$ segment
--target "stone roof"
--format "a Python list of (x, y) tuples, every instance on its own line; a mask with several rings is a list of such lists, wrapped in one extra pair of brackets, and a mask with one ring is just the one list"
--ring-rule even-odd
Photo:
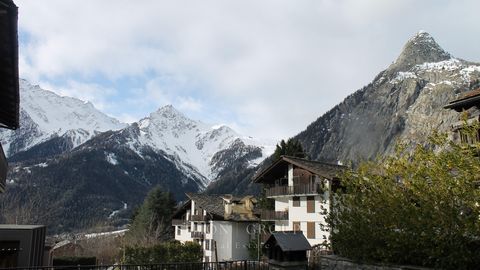
[(224, 205), (224, 200), (222, 199), (222, 195), (210, 195), (206, 194), (190, 193), (186, 193), (187, 197), (191, 200), (195, 201), (195, 204), (199, 207), (205, 210), (209, 213), (214, 215), (218, 217), (222, 217), (223, 218), (225, 210)]
[(263, 171), (257, 173), (253, 178), (253, 182), (261, 182), (263, 178), (276, 169), (283, 166), (287, 164), (292, 164), (296, 166), (311, 172), (325, 178), (330, 180), (339, 176), (347, 167), (339, 165), (315, 161), (308, 160), (289, 156), (281, 156), (281, 158), (275, 162)]
[(267, 240), (264, 245), (264, 247), (276, 245), (280, 247), (282, 251), (297, 251), (310, 250), (311, 246), (301, 231), (284, 231), (280, 232), (273, 232)]
[(196, 206), (207, 211), (207, 212), (213, 219), (220, 220), (243, 221), (258, 221), (259, 219), (255, 211), (248, 214), (235, 212), (235, 209), (225, 220), (225, 199), (229, 199), (236, 203), (240, 203), (247, 199), (254, 198), (251, 196), (247, 196), (243, 198), (236, 198), (229, 194), (222, 195), (216, 194), (208, 194), (190, 193), (186, 193), (186, 196), (190, 199), (182, 205), (172, 217), (180, 217), (180, 213), (182, 213), (191, 206), (191, 201), (194, 201)]

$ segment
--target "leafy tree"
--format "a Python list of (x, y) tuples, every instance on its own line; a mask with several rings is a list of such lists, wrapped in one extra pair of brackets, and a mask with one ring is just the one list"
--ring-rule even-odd
[(468, 145), (449, 142), (445, 135), (434, 134), (429, 140), (428, 144), (415, 146), (413, 150), (404, 145), (399, 146), (395, 155), (371, 162), (364, 162), (357, 169), (346, 172), (341, 181), (346, 191), (335, 195), (332, 211), (329, 216), (328, 221), (332, 228), (331, 239), (334, 251), (340, 255), (361, 261), (377, 261), (402, 264), (411, 264), (446, 269), (475, 269), (480, 263), (480, 191), (479, 187), (480, 165), (480, 144)]
[(153, 244), (163, 239), (167, 239), (171, 230), (171, 216), (173, 215), (175, 208), (175, 201), (171, 193), (165, 192), (158, 186), (150, 191), (147, 195), (142, 206), (140, 206), (133, 219), (127, 237), (129, 242), (145, 244), (148, 245)]
[(273, 155), (274, 159), (273, 160), (275, 161), (279, 159), (282, 155), (286, 155), (296, 157), (303, 158), (307, 158), (307, 156), (301, 144), (298, 140), (291, 138), (289, 138), (286, 143), (283, 139), (278, 145), (277, 143), (275, 151)]
[(187, 242), (183, 244), (177, 241), (171, 241), (157, 244), (149, 247), (130, 246), (125, 249), (125, 259), (124, 263), (129, 264), (144, 264), (161, 263), (184, 262), (202, 262), (203, 252), (201, 247), (198, 243), (192, 242)]

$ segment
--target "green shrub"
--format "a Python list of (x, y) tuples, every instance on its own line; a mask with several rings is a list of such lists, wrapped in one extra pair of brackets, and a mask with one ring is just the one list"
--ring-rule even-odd
[(130, 264), (164, 263), (181, 262), (201, 262), (203, 257), (203, 252), (201, 247), (199, 244), (192, 242), (187, 242), (183, 244), (177, 241), (160, 243), (150, 247), (142, 247), (138, 246), (130, 247), (126, 247), (125, 252), (125, 263)]
[(404, 146), (398, 147), (396, 154), (391, 157), (361, 164), (357, 170), (352, 170), (344, 174), (342, 181), (346, 191), (342, 194), (336, 194), (328, 220), (332, 228), (331, 237), (333, 249), (337, 254), (363, 262), (376, 261), (400, 264), (411, 264), (446, 269), (473, 269), (480, 265), (480, 191), (479, 187), (480, 171), (480, 144), (470, 145), (456, 144), (448, 141), (445, 136), (435, 135), (430, 138), (428, 145), (419, 145), (412, 150)]
[(96, 257), (59, 257), (53, 259), (53, 266), (76, 266), (81, 265), (85, 266), (90, 265), (96, 265)]

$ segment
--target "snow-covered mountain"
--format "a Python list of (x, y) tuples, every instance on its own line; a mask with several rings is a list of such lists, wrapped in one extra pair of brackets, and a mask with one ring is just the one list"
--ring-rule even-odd
[[(100, 133), (111, 130), (116, 131), (128, 130), (128, 132), (119, 132), (119, 136), (127, 136), (125, 139), (129, 148), (142, 157), (142, 149), (149, 148), (149, 151), (159, 152), (174, 163), (185, 174), (200, 180), (200, 189), (204, 189), (228, 165), (226, 161), (233, 162), (240, 157), (247, 157), (248, 166), (255, 166), (273, 152), (275, 142), (263, 141), (258, 141), (250, 137), (242, 136), (230, 128), (224, 125), (213, 125), (190, 119), (170, 105), (165, 106), (154, 112), (132, 125), (128, 125), (106, 115), (94, 107), (91, 103), (70, 97), (60, 96), (37, 85), (32, 85), (27, 80), (20, 79), (21, 112), (20, 129), (15, 131), (7, 130), (0, 130), (0, 140), (8, 157), (13, 161), (22, 161), (34, 158), (41, 158), (61, 154), (69, 151), (79, 146)], [(218, 158), (220, 152), (230, 148), (228, 159), (223, 151), (222, 159)], [(256, 155), (251, 154), (255, 149)]]
[[(149, 146), (155, 149), (163, 151), (177, 160), (194, 167), (200, 174), (206, 178), (205, 185), (211, 180), (215, 178), (223, 166), (219, 165), (220, 160), (212, 159), (217, 152), (234, 147), (238, 147), (239, 140), (245, 145), (255, 146), (261, 148), (261, 155), (251, 160), (253, 166), (273, 152), (273, 143), (265, 145), (249, 137), (245, 137), (240, 135), (230, 128), (224, 125), (210, 125), (190, 119), (176, 109), (171, 105), (167, 105), (152, 113), (147, 117), (139, 121), (137, 124), (139, 128), (139, 136), (130, 142), (131, 150), (135, 150), (142, 146)], [(238, 153), (239, 157), (243, 153)]]
[(37, 85), (33, 85), (24, 79), (20, 79), (20, 127), (17, 131), (5, 130), (0, 130), (0, 140), (7, 156), (11, 156), (19, 152), (27, 150), (34, 146), (51, 139), (54, 137), (62, 137), (69, 143), (71, 148), (78, 146), (99, 133), (111, 130), (118, 130), (126, 127), (128, 125), (108, 116), (95, 108), (92, 103), (83, 101), (72, 97), (62, 97), (50, 91), (42, 89)]

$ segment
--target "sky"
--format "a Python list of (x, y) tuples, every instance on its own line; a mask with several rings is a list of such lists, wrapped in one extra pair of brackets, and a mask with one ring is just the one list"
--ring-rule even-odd
[(19, 9), (19, 61), (20, 77), (62, 95), (71, 96), (90, 101), (103, 112), (125, 122), (137, 121), (169, 103), (189, 117), (207, 123), (228, 125), (243, 135), (279, 140), (291, 137), (302, 131), (311, 123), (349, 95), (371, 82), (375, 76), (395, 60), (405, 43), (421, 29), (430, 33), (441, 46), (456, 57), (480, 63), (480, 28), (478, 24), (479, 0), (244, 0), (240, 1), (226, 0), (177, 0), (173, 1), (153, 0), (129, 1), (121, 0), (14, 0)]

